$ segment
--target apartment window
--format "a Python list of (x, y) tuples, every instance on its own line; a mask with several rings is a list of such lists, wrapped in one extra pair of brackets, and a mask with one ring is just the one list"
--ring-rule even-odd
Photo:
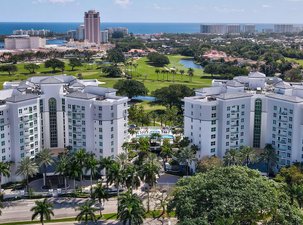
[(216, 110), (216, 106), (212, 106), (212, 110)]
[(245, 109), (245, 105), (243, 103), (241, 106), (242, 109)]
[(214, 125), (216, 125), (216, 120), (212, 120), (211, 124)]
[(3, 111), (0, 111), (0, 115), (3, 116)]
[(292, 117), (289, 117), (289, 121), (292, 121)]
[(211, 141), (211, 146), (215, 146), (216, 144), (216, 142), (214, 140), (212, 143)]
[(228, 106), (227, 109), (227, 111), (230, 111), (230, 106)]
[(115, 107), (111, 106), (111, 110), (115, 109), (113, 108)]
[(19, 114), (22, 114), (22, 109), (19, 109)]
[(1, 126), (0, 129), (2, 131), (4, 131), (4, 126)]
[(216, 117), (216, 113), (214, 113), (210, 115), (212, 116), (210, 117), (215, 118)]
[(211, 153), (214, 153), (215, 152), (215, 148), (212, 148), (211, 151)]
[(273, 120), (273, 124), (276, 124), (276, 120)]
[(293, 110), (290, 109), (289, 112), (291, 114), (293, 114)]
[(230, 121), (226, 121), (228, 122), (225, 124), (230, 125)]
[(111, 146), (115, 145), (114, 144), (114, 141), (111, 141)]
[(226, 142), (226, 146), (229, 146), (229, 142)]
[(241, 122), (244, 122), (244, 118), (243, 119), (242, 117)]
[(111, 131), (114, 131), (114, 129), (115, 128), (111, 127)]
[(243, 111), (242, 110), (241, 115), (244, 116), (245, 112)]
[(275, 109), (273, 110), (277, 110), (277, 106), (272, 107)]
[(49, 111), (50, 135), (50, 147), (58, 147), (58, 141), (57, 124), (57, 103), (55, 98), (50, 98), (49, 101)]
[(3, 147), (2, 152), (3, 153), (5, 153), (5, 149)]
[(227, 114), (227, 118), (230, 118), (230, 114)]
[(228, 128), (226, 128), (226, 132), (229, 132), (230, 129)]
[(277, 114), (275, 113), (274, 112), (273, 117), (277, 117)]
[(226, 139), (229, 139), (229, 135), (226, 135)]
[(211, 139), (215, 139), (216, 137), (216, 135), (214, 133), (212, 136), (211, 134)]
[(214, 126), (212, 129), (211, 127), (211, 132), (215, 132), (216, 130), (216, 128)]
[(289, 124), (289, 128), (292, 129), (292, 124)]

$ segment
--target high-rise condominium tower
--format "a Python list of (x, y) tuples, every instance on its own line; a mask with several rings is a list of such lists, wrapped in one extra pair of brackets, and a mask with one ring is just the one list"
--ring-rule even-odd
[(85, 39), (89, 41), (90, 43), (94, 43), (99, 44), (101, 40), (100, 39), (100, 13), (95, 11), (96, 10), (89, 10), (91, 11), (85, 12), (84, 20), (85, 28)]

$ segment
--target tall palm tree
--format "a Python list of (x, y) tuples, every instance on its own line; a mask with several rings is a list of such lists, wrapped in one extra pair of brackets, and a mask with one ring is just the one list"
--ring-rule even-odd
[(82, 172), (82, 169), (84, 168), (80, 167), (80, 166), (77, 161), (76, 161), (74, 157), (73, 157), (70, 162), (68, 166), (68, 176), (72, 178), (73, 178), (74, 188), (76, 191), (76, 178), (78, 178)]
[(2, 188), (2, 179), (3, 175), (5, 177), (9, 177), (10, 175), (10, 163), (6, 162), (0, 162), (0, 194), (2, 191), (1, 192)]
[(83, 174), (83, 168), (84, 170), (86, 160), (88, 155), (85, 149), (78, 149), (80, 150), (76, 151), (75, 155), (73, 156), (75, 156), (75, 160), (78, 164), (81, 169), (79, 170), (80, 182), (80, 188), (82, 188)]
[(166, 162), (167, 162), (169, 157), (171, 157), (173, 152), (172, 151), (172, 147), (168, 139), (164, 139), (163, 143), (161, 147), (160, 157), (161, 156), (163, 160), (163, 166), (165, 172), (166, 170)]
[(138, 168), (133, 164), (129, 164), (123, 171), (123, 182), (126, 187), (132, 192), (133, 192), (133, 189), (137, 189), (141, 184), (140, 176), (139, 175)]
[(187, 72), (188, 75), (190, 79), (190, 82), (192, 82), (192, 78), (194, 75), (194, 69), (190, 68), (189, 68)]
[[(106, 173), (107, 181), (110, 185), (114, 184), (114, 185), (117, 189), (117, 195), (119, 198), (120, 192), (120, 186), (123, 182), (123, 178), (124, 179), (121, 167), (121, 165), (117, 162), (114, 163), (113, 162), (107, 170), (107, 175)], [(118, 204), (119, 206), (119, 202), (118, 200)]]
[(38, 165), (43, 168), (43, 172), (44, 176), (43, 181), (43, 185), (46, 186), (46, 174), (47, 166), (48, 166), (52, 165), (54, 161), (52, 157), (54, 157), (53, 156), (52, 152), (48, 149), (43, 149), (37, 154), (36, 159)]
[(102, 184), (103, 183), (98, 183), (95, 189), (94, 190), (92, 197), (95, 199), (98, 199), (99, 204), (100, 208), (99, 209), (100, 213), (100, 217), (102, 217), (102, 206), (106, 199), (107, 202), (109, 197), (108, 194), (108, 193)]
[(67, 156), (67, 154), (62, 154), (61, 156), (60, 154), (58, 158), (59, 160), (56, 165), (55, 172), (59, 174), (61, 176), (63, 176), (64, 182), (65, 193), (67, 193), (67, 178), (69, 175), (70, 157)]
[(239, 161), (240, 156), (239, 151), (236, 149), (232, 149), (228, 150), (225, 154), (224, 159), (224, 164), (227, 166), (231, 166), (239, 164), (240, 159)]
[(138, 225), (143, 224), (145, 216), (145, 210), (141, 199), (135, 194), (133, 194), (129, 191), (121, 195), (121, 197), (117, 200), (120, 202), (118, 210), (118, 218), (123, 224), (124, 225)]
[(86, 172), (89, 172), (90, 174), (90, 187), (91, 185), (90, 190), (92, 196), (93, 177), (97, 174), (98, 170), (98, 166), (99, 162), (98, 161), (95, 157), (94, 154), (89, 154), (87, 158), (86, 159), (85, 164)]
[(148, 213), (150, 210), (150, 189), (155, 185), (157, 180), (157, 176), (159, 176), (161, 166), (156, 155), (152, 153), (150, 153), (144, 162), (141, 168), (140, 173), (140, 179), (148, 185), (147, 192), (148, 195), (147, 208)]
[(255, 161), (256, 157), (256, 152), (252, 147), (246, 146), (242, 146), (240, 149), (240, 157), (242, 158), (242, 162), (247, 166), (254, 161)]
[[(99, 161), (99, 170), (102, 171), (100, 170), (105, 170), (105, 175), (107, 175), (107, 171), (110, 166), (114, 163), (116, 162), (110, 157), (104, 157), (106, 158), (101, 158)], [(108, 184), (109, 184), (107, 180), (106, 183), (108, 188)]]
[(29, 181), (29, 177), (31, 177), (37, 174), (38, 172), (38, 166), (34, 160), (30, 159), (30, 157), (24, 157), (19, 163), (19, 165), (16, 171), (16, 175), (20, 175), (24, 177), (25, 177), (26, 181), (26, 188), (28, 192), (29, 190), (29, 185), (28, 187)]
[(122, 170), (125, 169), (130, 162), (129, 161), (127, 153), (125, 153), (123, 152), (116, 156), (116, 162), (120, 164)]
[(35, 206), (30, 209), (30, 211), (34, 212), (32, 216), (32, 220), (39, 216), (39, 219), (42, 225), (44, 225), (44, 220), (50, 221), (51, 220), (51, 216), (54, 216), (53, 208), (53, 204), (51, 203), (45, 198), (43, 201), (37, 201), (35, 202)]
[(267, 176), (269, 176), (270, 170), (276, 165), (278, 161), (278, 157), (274, 148), (271, 144), (266, 144), (263, 151), (260, 155), (260, 156), (259, 160), (266, 163), (267, 165)]
[(196, 158), (194, 151), (190, 148), (192, 147), (185, 147), (180, 149), (177, 155), (177, 158), (178, 162), (184, 165), (185, 163), (186, 169), (186, 174), (188, 177), (189, 173), (189, 169), (190, 165)]
[(95, 213), (96, 209), (93, 208), (94, 201), (88, 200), (86, 202), (76, 209), (76, 211), (80, 211), (80, 213), (76, 216), (76, 220), (80, 222), (82, 222), (82, 221), (87, 225), (89, 221), (91, 221), (96, 222), (97, 220)]

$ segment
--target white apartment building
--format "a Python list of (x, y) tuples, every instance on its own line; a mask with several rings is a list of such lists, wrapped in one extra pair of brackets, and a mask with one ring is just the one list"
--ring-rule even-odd
[(303, 85), (299, 84), (291, 84), (284, 82), (278, 78), (266, 77), (263, 73), (253, 72), (246, 76), (240, 76), (231, 81), (214, 80), (212, 87), (196, 90), (196, 96), (184, 98), (184, 124), (185, 136), (189, 137), (192, 143), (200, 147), (196, 157), (200, 158), (207, 156), (215, 155), (222, 158), (229, 149), (238, 149), (242, 146), (250, 146), (256, 148), (264, 148), (266, 144), (272, 144), (276, 150), (279, 157), (279, 166), (289, 165), (295, 162), (303, 162)]
[(13, 35), (6, 37), (4, 41), (5, 41), (5, 49), (10, 50), (16, 50), (31, 49), (35, 49), (44, 48), (46, 44), (46, 39), (44, 38), (38, 37), (34, 37), (27, 35)]
[[(116, 90), (107, 88), (98, 87), (99, 83), (97, 80), (79, 80), (72, 76), (60, 75), (59, 76), (33, 77), (21, 82), (8, 82), (4, 83), (4, 90), (0, 91), (0, 159), (5, 162), (14, 161), (13, 171), (24, 156), (34, 157), (43, 148), (59, 151), (67, 147), (74, 151), (81, 148), (85, 148), (88, 152), (92, 152), (98, 157), (114, 157), (122, 151), (122, 144), (128, 137), (128, 119), (127, 115), (128, 103), (128, 98), (124, 97), (116, 96)], [(14, 181), (19, 178), (12, 175), (7, 181)]]

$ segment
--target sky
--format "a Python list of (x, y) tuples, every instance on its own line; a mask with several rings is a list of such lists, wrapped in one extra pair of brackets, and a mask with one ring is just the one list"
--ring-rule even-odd
[(94, 9), (101, 12), (101, 20), (105, 22), (176, 22), (215, 23), (288, 23), (303, 24), (303, 0), (0, 0), (0, 22), (79, 22), (83, 21), (83, 14), (86, 10)]

